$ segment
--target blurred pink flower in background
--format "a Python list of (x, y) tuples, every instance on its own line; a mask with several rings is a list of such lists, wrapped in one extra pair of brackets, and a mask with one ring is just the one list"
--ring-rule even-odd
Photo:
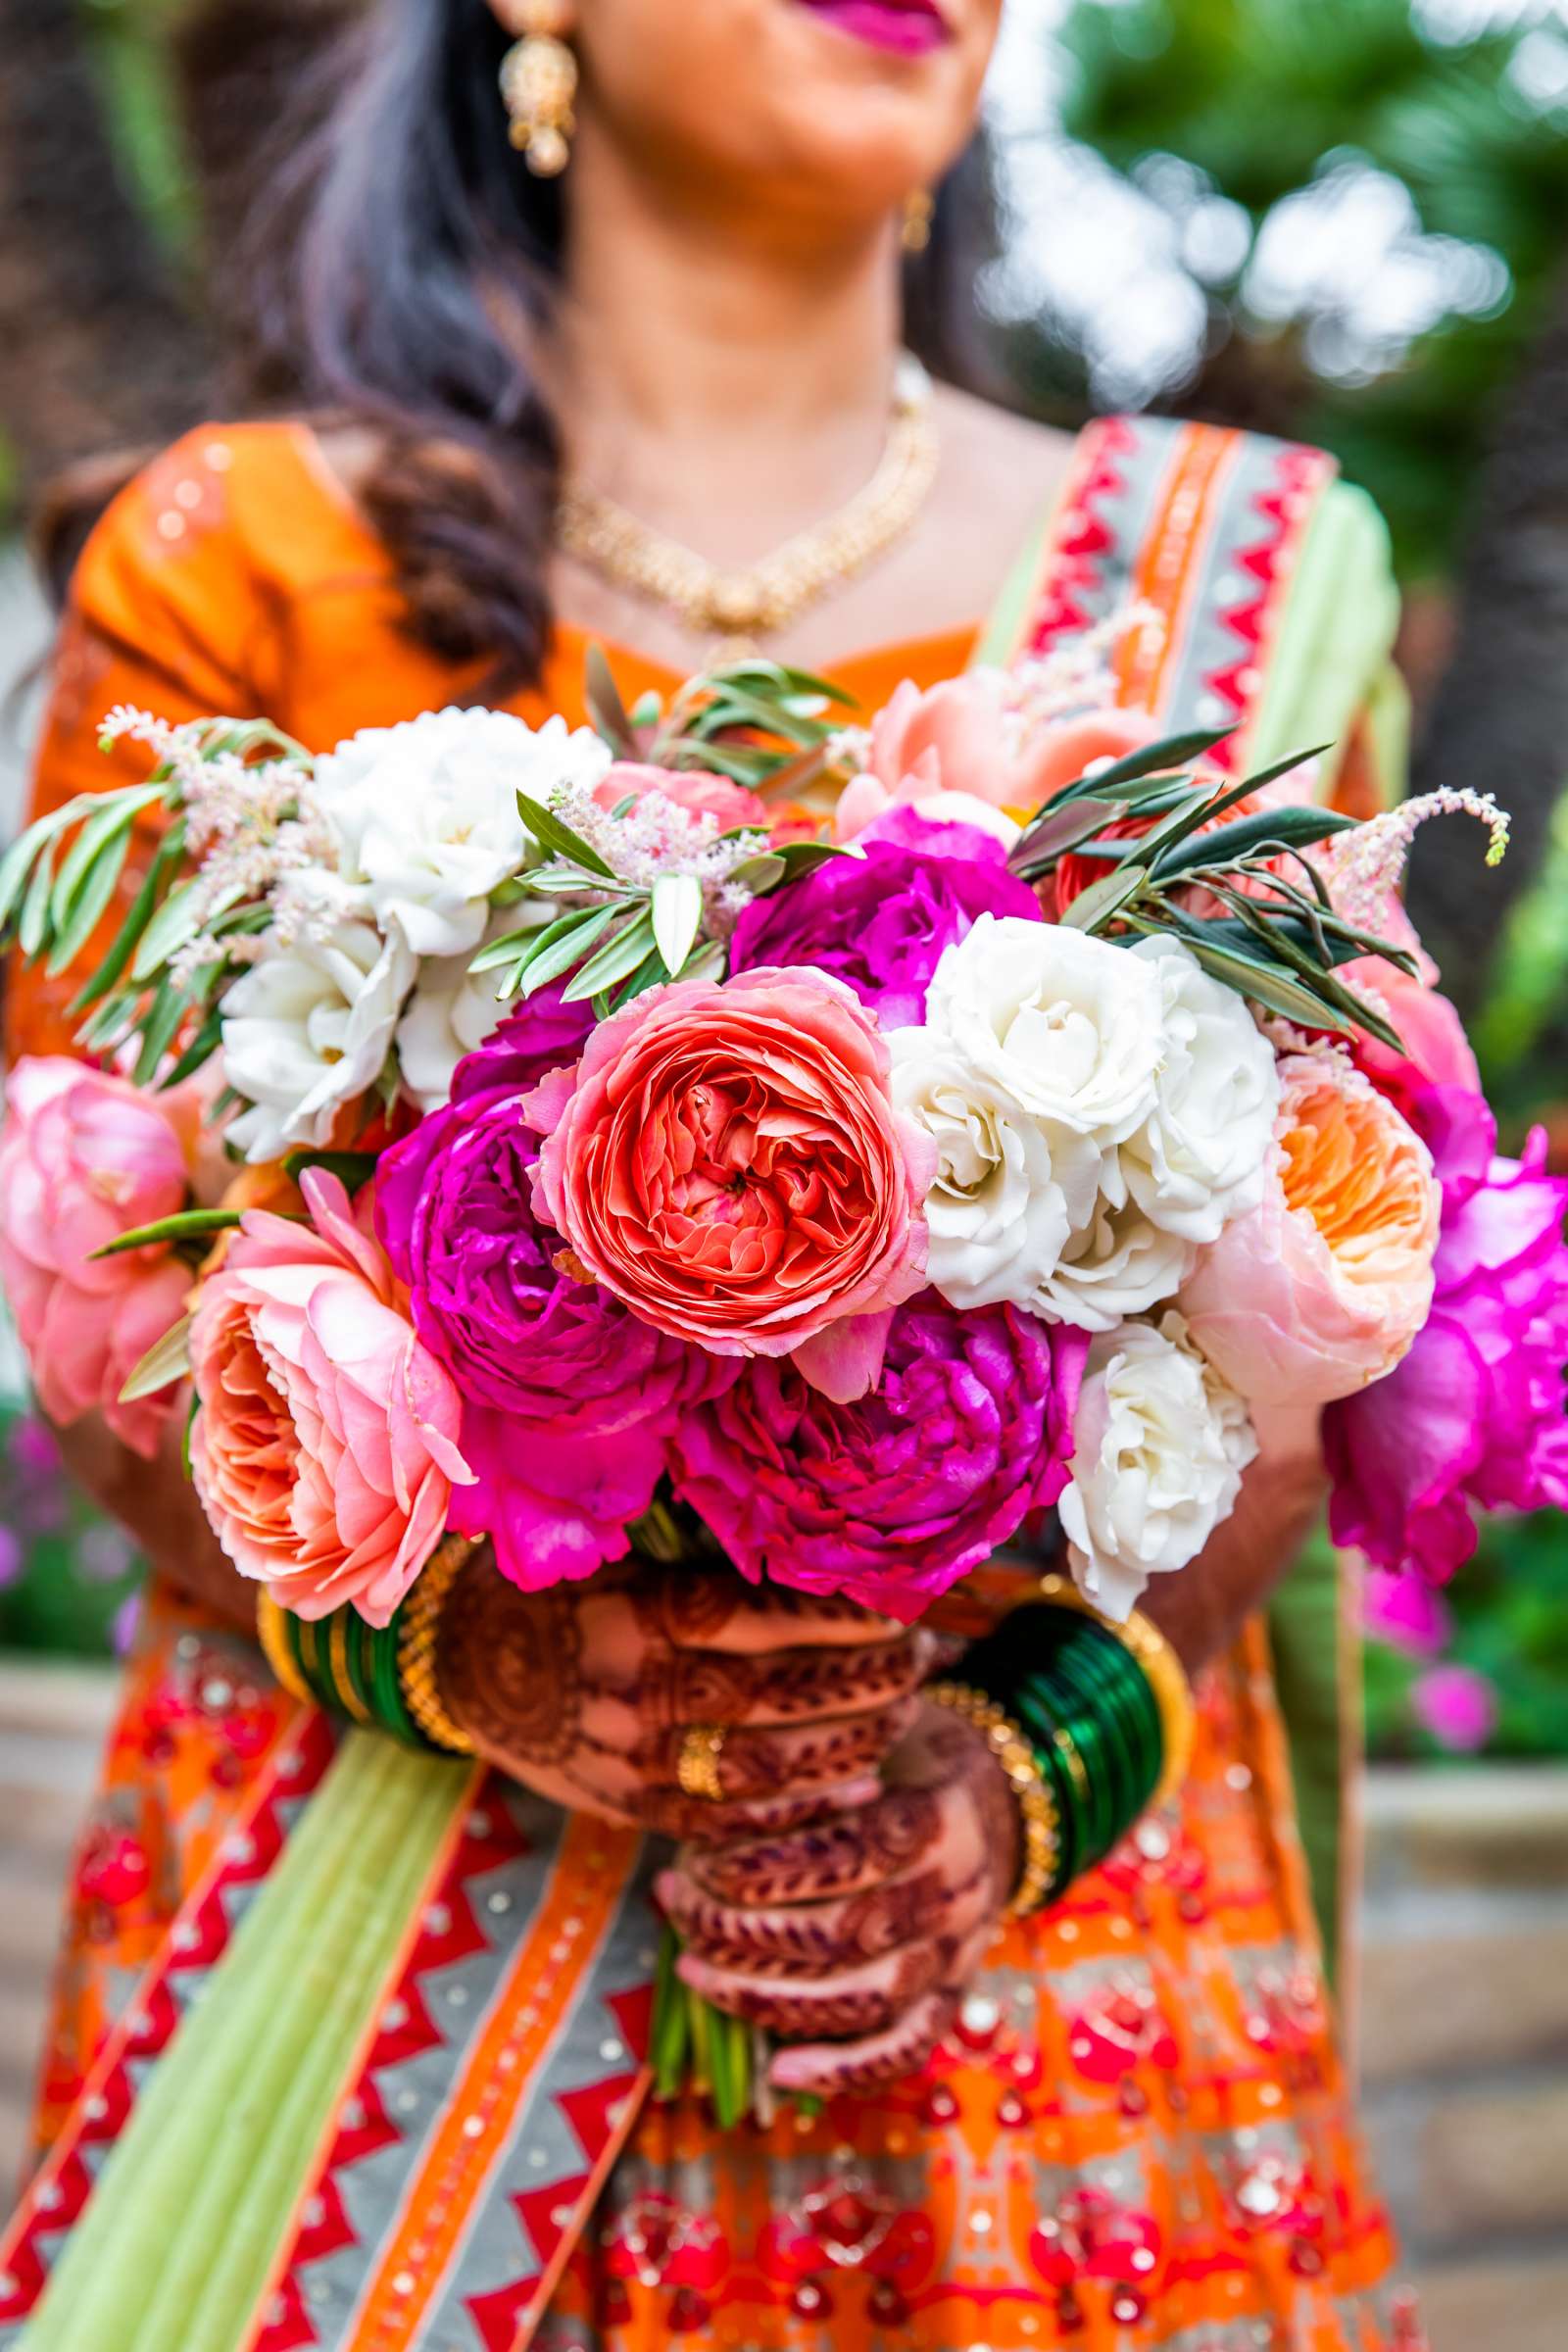
[(1446, 1647), (1452, 1633), (1451, 1615), (1446, 1603), (1430, 1583), (1414, 1572), (1368, 1568), (1362, 1587), (1362, 1622), (1366, 1633), (1403, 1654), (1418, 1658), (1435, 1658)]
[(1484, 1747), (1494, 1730), (1498, 1715), (1496, 1690), (1487, 1675), (1459, 1663), (1434, 1667), (1416, 1681), (1411, 1693), (1411, 1707), (1419, 1723), (1441, 1745), (1455, 1752), (1472, 1753)]
[(151, 1459), (174, 1400), (175, 1388), (125, 1405), (120, 1392), (139, 1361), (183, 1313), (190, 1274), (167, 1244), (102, 1260), (93, 1253), (125, 1234), (185, 1208), (199, 1131), (188, 1097), (145, 1093), (122, 1079), (64, 1056), (24, 1058), (11, 1073), (0, 1155), (0, 1272), (43, 1411), (62, 1426), (101, 1409), (114, 1432), (136, 1452)]

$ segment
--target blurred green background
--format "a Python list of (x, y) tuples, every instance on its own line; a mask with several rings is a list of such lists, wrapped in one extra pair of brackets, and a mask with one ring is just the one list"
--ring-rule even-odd
[[(964, 270), (982, 298), (974, 369), (993, 389), (1066, 423), (1106, 406), (1173, 408), (1326, 444), (1388, 515), (1409, 609), (1400, 656), (1416, 701), (1416, 779), (1494, 788), (1514, 810), (1516, 849), (1499, 878), (1478, 885), (1470, 858), (1423, 843), (1414, 908), (1475, 1028), (1489, 1086), (1512, 1137), (1544, 1118), (1568, 1165), (1568, 14), (1559, 0), (1010, 0), (993, 91), (991, 171), (1001, 228), (975, 227)], [(301, 115), (313, 56), (362, 0), (0, 0), (0, 521), (60, 470), (110, 447), (152, 446), (193, 420), (223, 335), (210, 263), (224, 250), (256, 158)], [(1424, 1624), (1370, 1645), (1366, 1690), (1374, 1746), (1387, 1755), (1568, 1754), (1568, 1533), (1545, 1519), (1489, 1530), (1479, 1557)], [(60, 1479), (47, 1436), (26, 1414), (15, 1359), (0, 1361), (0, 1642), (100, 1651), (125, 1633), (136, 1577), (120, 1537), (86, 1520)]]

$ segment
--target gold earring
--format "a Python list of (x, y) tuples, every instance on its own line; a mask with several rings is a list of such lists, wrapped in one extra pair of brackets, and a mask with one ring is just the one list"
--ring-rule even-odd
[(929, 245), (936, 201), (928, 189), (916, 189), (905, 199), (902, 219), (901, 241), (903, 249), (907, 255), (922, 253)]
[(569, 158), (569, 138), (575, 126), (573, 109), (578, 79), (577, 62), (562, 36), (570, 29), (571, 12), (565, 0), (528, 0), (521, 14), (522, 33), (504, 58), (500, 74), (501, 91), (511, 122), (510, 138), (535, 175), (550, 178), (564, 172)]

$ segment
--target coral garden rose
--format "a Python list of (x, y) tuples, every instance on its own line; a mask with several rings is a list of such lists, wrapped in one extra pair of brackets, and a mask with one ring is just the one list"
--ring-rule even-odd
[(879, 1319), (922, 1285), (926, 1237), (920, 1206), (933, 1161), (929, 1146), (896, 1112), (889, 1093), (889, 1050), (869, 1016), (843, 984), (812, 971), (760, 969), (718, 983), (681, 982), (644, 997), (595, 1029), (574, 1071), (557, 1073), (534, 1092), (527, 1112), (545, 1138), (535, 1178), (537, 1206), (565, 1238), (584, 1271), (655, 1328), (726, 1355), (786, 1355), (844, 1321)]
[(174, 1389), (124, 1405), (120, 1393), (144, 1354), (182, 1317), (190, 1276), (166, 1245), (97, 1261), (93, 1253), (122, 1236), (186, 1208), (199, 1142), (199, 1111), (188, 1090), (158, 1096), (69, 1057), (26, 1057), (17, 1062), (6, 1091), (6, 1123), (0, 1141), (0, 1273), (43, 1411), (63, 1426), (100, 1409), (117, 1436), (143, 1457), (152, 1457), (174, 1398)]
[(371, 1624), (385, 1625), (446, 1529), (453, 1492), (472, 1478), (459, 1445), (461, 1404), (454, 1380), (419, 1340), (404, 1310), (390, 1264), (372, 1235), (368, 1200), (353, 1205), (337, 1178), (314, 1168), (301, 1178), (309, 1224), (252, 1210), (234, 1235), (220, 1269), (204, 1284), (192, 1325), (190, 1347), (199, 1408), (191, 1429), (191, 1462), (198, 1493), (222, 1546), (242, 1574), (267, 1583), (280, 1602), (314, 1621), (351, 1600)]
[(1129, 1616), (1152, 1575), (1185, 1568), (1236, 1505), (1243, 1473), (1258, 1446), (1246, 1405), (1193, 1345), (1181, 1315), (1168, 1311), (1157, 1324), (1133, 1322), (1093, 1341), (1073, 1427), (1072, 1477), (1057, 1505), (1076, 1579), (1090, 1600), (1119, 1621)]
[(475, 1483), (453, 1496), (452, 1523), (466, 1533), (491, 1536), (501, 1572), (527, 1590), (585, 1575), (627, 1549), (627, 1525), (649, 1506), (664, 1467), (664, 1441), (685, 1409), (734, 1380), (739, 1363), (685, 1345), (640, 1321), (604, 1286), (580, 1282), (563, 1267), (561, 1236), (537, 1219), (530, 1197), (540, 1138), (522, 1115), (521, 1097), (564, 1057), (573, 1058), (593, 1021), (586, 1005), (562, 1005), (558, 989), (525, 1004), (493, 1040), (461, 1066), (454, 1101), (382, 1156), (376, 1175), (376, 1223), (422, 1341), (451, 1372), (464, 1399), (462, 1445)]
[(787, 1363), (753, 1361), (732, 1389), (683, 1421), (675, 1439), (675, 1483), (744, 1574), (817, 1593), (840, 1593), (907, 1622), (1011, 1535), (1030, 1511), (1054, 1501), (1064, 1485), (1086, 1340), (1003, 1306), (960, 1314), (928, 1291), (893, 1315), (881, 1379), (870, 1396), (849, 1404), (831, 1402)]
[(1546, 1173), (1544, 1134), (1533, 1134), (1520, 1160), (1496, 1155), (1494, 1120), (1479, 1093), (1445, 1087), (1417, 1099), (1416, 1117), (1433, 1152), (1444, 1205), (1432, 1311), (1409, 1351), (1390, 1376), (1331, 1408), (1324, 1418), (1325, 1454), (1331, 1476), (1331, 1527), (1337, 1541), (1363, 1552), (1375, 1568), (1442, 1583), (1469, 1558), (1477, 1544), (1477, 1511), (1568, 1506), (1568, 1423), (1564, 1414), (1564, 1376), (1568, 1369), (1568, 1247), (1562, 1239), (1568, 1181)]
[(1263, 1200), (1203, 1250), (1179, 1298), (1196, 1342), (1236, 1389), (1260, 1403), (1326, 1402), (1351, 1394), (1393, 1371), (1428, 1318), (1442, 1200), (1428, 1149), (1405, 1120), (1339, 1052), (1331, 1050), (1288, 1056), (1280, 1064), (1282, 1102)]
[[(1119, 759), (1152, 739), (1154, 727), (1145, 714), (1109, 709), (1032, 723), (1010, 708), (1011, 680), (1004, 671), (980, 666), (923, 691), (906, 680), (871, 725), (868, 768), (844, 791), (834, 824), (838, 840), (853, 840), (881, 813), (898, 805), (914, 804), (930, 813), (986, 824), (985, 810), (1032, 812), (1049, 796), (1076, 779), (1097, 761)], [(1016, 838), (1011, 823), (1004, 839)]]
[(1006, 871), (1004, 852), (989, 836), (969, 827), (921, 823), (928, 847), (906, 847), (876, 838), (864, 844), (864, 854), (830, 858), (785, 888), (753, 903), (739, 918), (730, 942), (731, 969), (809, 964), (847, 983), (887, 1031), (918, 1023), (924, 1014), (927, 987), (945, 950), (965, 935), (980, 912), (1039, 921), (1039, 911), (1030, 888)]

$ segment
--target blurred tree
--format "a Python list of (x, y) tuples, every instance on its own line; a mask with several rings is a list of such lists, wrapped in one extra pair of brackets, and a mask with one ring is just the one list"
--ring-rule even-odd
[(166, 215), (160, 234), (150, 181), (137, 176), (160, 142), (144, 136), (151, 88), (120, 81), (124, 104), (112, 112), (101, 104), (106, 54), (83, 38), (83, 13), (74, 0), (0, 0), (0, 434), (11, 451), (14, 481), (24, 491), (63, 465), (113, 444), (160, 439), (189, 420), (190, 389), (206, 369), (204, 342), (188, 302)]
[[(1407, 574), (1444, 569), (1451, 558), (1497, 398), (1540, 328), (1563, 246), (1568, 214), (1568, 47), (1559, 4), (1459, 10), (1452, 0), (1074, 0), (1058, 34), (1070, 66), (1063, 123), (1165, 215), (1199, 325), (1156, 399), (1284, 431), (1332, 447), (1388, 514)], [(1060, 376), (1061, 357), (1043, 352), (1041, 372)]]

